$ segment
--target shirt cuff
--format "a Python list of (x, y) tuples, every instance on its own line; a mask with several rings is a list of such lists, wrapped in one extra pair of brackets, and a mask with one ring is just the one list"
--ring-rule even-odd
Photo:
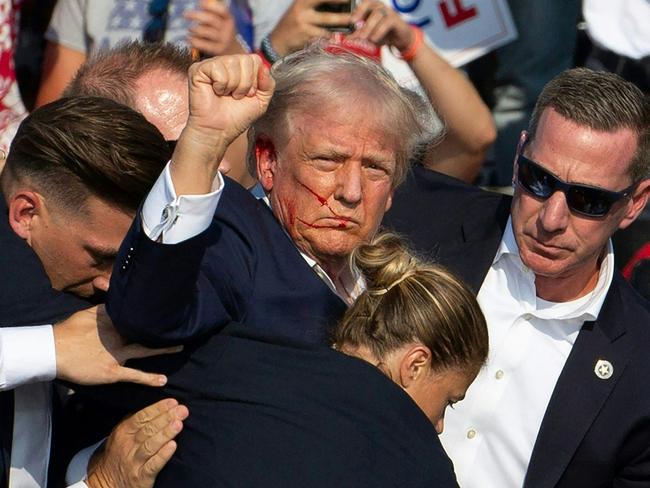
[(66, 488), (89, 488), (87, 484), (83, 481), (80, 481), (72, 485), (70, 485)]
[(69, 463), (65, 477), (66, 483), (70, 484), (70, 488), (74, 487), (75, 488), (87, 486), (83, 481), (83, 480), (87, 479), (88, 473), (88, 465), (93, 454), (107, 439), (102, 439), (102, 440), (78, 452)]
[(40, 326), (0, 328), (0, 390), (12, 389), (23, 384), (53, 380), (56, 375), (56, 361), (55, 346), (53, 330), (51, 325)]
[(142, 212), (143, 230), (150, 239), (157, 241), (161, 239), (163, 244), (175, 244), (189, 239), (203, 232), (210, 226), (224, 187), (224, 179), (219, 171), (213, 182), (211, 193), (200, 195), (187, 195), (177, 196), (172, 180), (168, 163), (149, 193), (143, 205)]

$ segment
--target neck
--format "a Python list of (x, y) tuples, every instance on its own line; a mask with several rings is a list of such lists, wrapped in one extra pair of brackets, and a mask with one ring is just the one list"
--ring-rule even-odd
[(350, 295), (354, 287), (354, 276), (348, 264), (348, 259), (338, 259), (334, 262), (330, 261), (318, 261), (318, 263), (333, 282), (338, 294), (349, 304), (353, 301)]
[(575, 275), (570, 275), (566, 277), (549, 277), (536, 275), (535, 279), (536, 293), (539, 298), (547, 301), (559, 303), (568, 302), (583, 297), (594, 290), (599, 278), (601, 260), (598, 260), (588, 272)]

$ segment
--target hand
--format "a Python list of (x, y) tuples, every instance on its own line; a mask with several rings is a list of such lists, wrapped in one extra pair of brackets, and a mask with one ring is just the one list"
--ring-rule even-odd
[[(326, 27), (344, 27), (352, 24), (351, 15), (347, 13), (340, 13), (320, 12), (316, 10), (317, 6), (326, 0), (295, 0), (281, 19), (270, 35), (271, 44), (274, 50), (283, 56), (303, 48), (314, 39), (323, 38), (329, 38), (332, 33)], [(328, 0), (328, 3), (346, 4), (348, 0)]]
[(191, 46), (210, 56), (229, 54), (242, 54), (246, 52), (236, 38), (237, 31), (234, 19), (226, 5), (220, 0), (200, 0), (199, 9), (184, 13), (184, 17), (196, 23), (189, 28), (188, 42)]
[(350, 37), (350, 39), (357, 38), (367, 40), (378, 45), (386, 45), (395, 47), (398, 51), (404, 51), (410, 46), (413, 41), (413, 31), (409, 24), (394, 10), (378, 0), (363, 0), (358, 5), (352, 15), (352, 22), (356, 25), (360, 25)]
[(177, 195), (193, 194), (198, 195), (210, 192), (221, 160), (228, 145), (266, 111), (271, 99), (275, 83), (258, 55), (233, 55), (209, 59), (192, 65), (189, 71), (189, 116), (187, 124), (180, 137), (173, 154), (170, 169), (173, 182)]
[(144, 409), (123, 421), (114, 429), (107, 441), (103, 451), (93, 456), (89, 465), (89, 474), (87, 483), (90, 488), (152, 488), (157, 475), (171, 458), (177, 446), (173, 440), (182, 429), (182, 421), (188, 417), (189, 413), (186, 407), (178, 404), (175, 399), (166, 399)]
[(57, 370), (57, 377), (74, 383), (88, 385), (113, 383), (123, 381), (152, 386), (163, 386), (166, 382), (166, 377), (160, 374), (148, 373), (122, 366), (127, 360), (132, 359), (179, 352), (183, 347), (175, 347), (160, 349), (151, 349), (135, 344), (128, 344), (116, 331), (102, 304), (95, 307), (75, 313), (67, 319), (55, 325), (53, 329), (54, 333)]

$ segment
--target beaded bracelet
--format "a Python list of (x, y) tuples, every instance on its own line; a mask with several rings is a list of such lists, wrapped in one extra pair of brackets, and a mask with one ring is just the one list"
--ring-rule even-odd
[(411, 26), (414, 36), (413, 40), (409, 46), (405, 49), (399, 52), (399, 57), (404, 61), (409, 62), (413, 60), (419, 51), (421, 47), (424, 42), (424, 35), (423, 31), (419, 28), (415, 26)]
[(261, 45), (261, 51), (265, 58), (272, 64), (279, 60), (282, 56), (273, 48), (270, 39), (270, 35), (268, 35), (263, 38)]

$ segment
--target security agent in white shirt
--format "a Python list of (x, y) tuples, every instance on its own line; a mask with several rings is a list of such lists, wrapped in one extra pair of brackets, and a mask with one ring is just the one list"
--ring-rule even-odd
[[(41, 275), (28, 275), (28, 280), (49, 280), (53, 288), (87, 297), (107, 286), (111, 268), (110, 251), (118, 246), (130, 222), (129, 208), (136, 208), (168, 157), (167, 145), (158, 131), (135, 112), (109, 100), (95, 98), (59, 100), (30, 114), (20, 127), (2, 175), (2, 187), (11, 229), (2, 229), (20, 236), (34, 250), (42, 266)], [(121, 367), (125, 360), (150, 355), (153, 351), (124, 343), (114, 330), (101, 307), (82, 312), (56, 326), (10, 327), (12, 301), (8, 301), (3, 311), (5, 328), (0, 329), (0, 389), (15, 390), (14, 427), (10, 461), (5, 459), (4, 465), (11, 464), (10, 487), (46, 486), (51, 426), (49, 381), (55, 377), (80, 384), (97, 384), (121, 381), (132, 381), (160, 387), (165, 378)], [(38, 307), (41, 294), (24, 296), (31, 306)], [(128, 175), (126, 182), (111, 181), (111, 176)], [(22, 269), (19, 260), (12, 272), (20, 273)], [(95, 140), (95, 146), (86, 146), (85, 140)], [(122, 166), (132, 164), (131, 172)], [(107, 148), (118, 153), (105, 153)], [(119, 128), (131, 127), (122, 133)]]
[[(571, 69), (550, 82), (541, 95), (530, 126), (531, 132), (522, 134), (515, 161), (515, 193), (507, 226), (491, 266), (480, 288), (478, 299), (487, 320), (490, 338), (490, 353), (487, 364), (468, 391), (465, 400), (447, 413), (442, 441), (455, 466), (460, 486), (464, 488), (502, 488), (538, 485), (525, 481), (535, 444), (552, 395), (583, 324), (597, 319), (613, 281), (614, 261), (610, 237), (616, 229), (627, 227), (645, 207), (650, 191), (648, 176), (649, 155), (643, 153), (642, 128), (647, 122), (642, 93), (613, 75)], [(614, 367), (605, 357), (592, 366), (591, 374), (606, 382), (612, 375)], [(571, 415), (572, 405), (567, 405), (567, 415)], [(621, 472), (607, 474), (618, 478)]]

